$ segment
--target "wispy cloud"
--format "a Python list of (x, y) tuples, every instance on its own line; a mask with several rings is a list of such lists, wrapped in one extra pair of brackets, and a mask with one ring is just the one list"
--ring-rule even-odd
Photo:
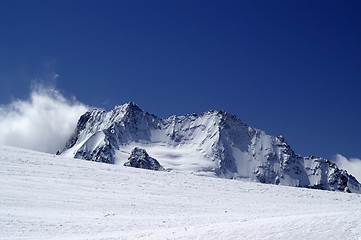
[(342, 169), (347, 170), (347, 172), (354, 176), (360, 183), (361, 181), (361, 159), (355, 158), (349, 158), (349, 159), (339, 154), (337, 154), (333, 156), (331, 160), (332, 162), (336, 163), (337, 166)]
[(80, 116), (88, 110), (88, 107), (74, 98), (70, 100), (66, 99), (59, 91), (54, 88), (49, 87), (45, 88), (41, 86), (35, 86), (31, 92), (29, 100), (15, 100), (10, 104), (0, 106), (0, 144), (8, 145), (46, 152), (51, 153), (55, 153), (58, 149), (62, 148), (74, 130)]

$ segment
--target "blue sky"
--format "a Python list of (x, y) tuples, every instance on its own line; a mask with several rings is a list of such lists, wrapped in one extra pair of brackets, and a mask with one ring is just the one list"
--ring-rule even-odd
[(55, 87), (67, 97), (75, 96), (81, 103), (110, 110), (114, 106), (133, 100), (143, 109), (160, 116), (165, 117), (175, 114), (199, 113), (211, 109), (223, 109), (236, 115), (249, 125), (263, 130), (272, 135), (282, 135), (298, 154), (328, 157), (338, 153), (348, 157), (361, 157), (361, 95), (361, 2), (357, 1), (49, 1), (0, 1), (0, 104), (5, 105), (16, 99), (28, 99), (32, 83), (37, 82)]

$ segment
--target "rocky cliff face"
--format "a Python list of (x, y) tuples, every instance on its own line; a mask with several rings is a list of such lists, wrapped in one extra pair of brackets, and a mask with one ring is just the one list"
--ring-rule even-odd
[(126, 163), (124, 163), (124, 166), (146, 169), (150, 170), (163, 171), (165, 170), (159, 163), (157, 160), (149, 156), (145, 149), (138, 148), (134, 148), (131, 153), (131, 154)]
[(209, 175), (230, 178), (245, 178), (255, 181), (266, 183), (349, 192), (361, 192), (361, 187), (355, 178), (326, 159), (311, 157), (303, 157), (295, 153), (281, 136), (275, 137), (268, 135), (263, 131), (249, 127), (235, 116), (222, 111), (209, 111), (198, 115), (172, 116), (165, 119), (157, 117), (142, 110), (134, 102), (118, 106), (109, 112), (94, 110), (83, 115), (80, 119), (73, 135), (59, 153), (67, 156), (95, 161), (118, 164), (124, 164), (131, 150), (135, 147), (141, 147), (145, 149), (153, 156), (166, 168), (176, 171), (191, 172), (195, 174)]

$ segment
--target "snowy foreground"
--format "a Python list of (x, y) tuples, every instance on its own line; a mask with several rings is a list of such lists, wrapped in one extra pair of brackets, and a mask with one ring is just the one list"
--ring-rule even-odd
[(361, 195), (263, 184), (243, 181), (197, 176), (190, 174), (171, 172), (160, 172), (67, 158), (4, 146), (0, 146), (0, 239), (361, 239)]

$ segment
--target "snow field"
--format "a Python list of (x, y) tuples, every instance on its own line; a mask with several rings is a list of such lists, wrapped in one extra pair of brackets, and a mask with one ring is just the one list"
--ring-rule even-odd
[(233, 180), (193, 175), (188, 173), (160, 172), (67, 158), (4, 146), (0, 146), (0, 239), (163, 239), (361, 239), (361, 195), (263, 184), (239, 180)]

